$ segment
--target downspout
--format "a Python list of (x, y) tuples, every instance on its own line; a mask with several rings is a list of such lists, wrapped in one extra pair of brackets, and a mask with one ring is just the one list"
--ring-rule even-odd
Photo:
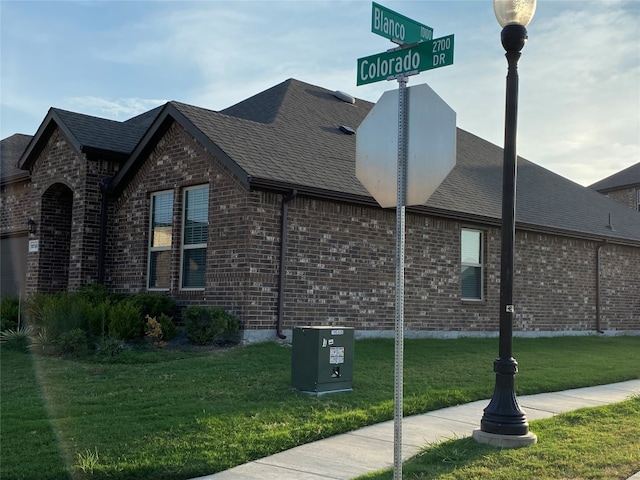
[(280, 256), (279, 282), (278, 293), (277, 322), (276, 327), (278, 339), (286, 339), (286, 336), (282, 332), (282, 326), (284, 311), (284, 294), (286, 282), (286, 261), (288, 221), (288, 206), (291, 201), (297, 197), (297, 190), (293, 190), (287, 195), (283, 195), (281, 206), (281, 233)]
[(98, 264), (97, 284), (104, 284), (105, 262), (106, 241), (107, 229), (108, 198), (108, 188), (112, 178), (104, 178), (100, 183), (99, 187), (102, 195), (101, 200), (101, 209), (100, 228), (99, 241)]
[(608, 244), (605, 240), (604, 242), (598, 244), (596, 250), (596, 323), (595, 327), (597, 333), (604, 333), (601, 328), (601, 284), (600, 280), (601, 274), (601, 249)]

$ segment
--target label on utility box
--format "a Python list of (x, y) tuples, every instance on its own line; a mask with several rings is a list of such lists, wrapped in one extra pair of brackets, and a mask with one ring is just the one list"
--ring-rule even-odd
[(340, 364), (344, 363), (345, 358), (344, 347), (330, 347), (330, 364)]
[(344, 334), (344, 330), (340, 329), (334, 329), (332, 330), (331, 331), (331, 335), (342, 335)]

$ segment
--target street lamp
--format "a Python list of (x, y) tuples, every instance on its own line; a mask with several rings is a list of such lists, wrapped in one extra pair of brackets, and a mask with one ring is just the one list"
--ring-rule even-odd
[(482, 417), (480, 430), (474, 431), (474, 438), (479, 442), (504, 447), (516, 447), (536, 443), (537, 437), (529, 429), (525, 414), (520, 408), (516, 398), (514, 386), (514, 377), (517, 371), (517, 363), (512, 354), (513, 318), (515, 311), (513, 299), (514, 251), (515, 241), (515, 207), (517, 167), (516, 140), (518, 96), (518, 82), (517, 63), (527, 39), (527, 26), (535, 13), (536, 0), (494, 0), (494, 11), (497, 19), (502, 27), (501, 38), (508, 64), (506, 88), (505, 127), (503, 170), (501, 246), (500, 309), (499, 336), (499, 357), (494, 362), (494, 370), (496, 377), (493, 396)]

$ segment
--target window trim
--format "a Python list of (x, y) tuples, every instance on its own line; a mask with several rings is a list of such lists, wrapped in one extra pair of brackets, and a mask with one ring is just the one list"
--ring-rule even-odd
[[(478, 228), (468, 227), (462, 227), (460, 230), (460, 258), (460, 297), (463, 302), (485, 302), (485, 265), (484, 267), (485, 259), (485, 242), (486, 232)], [(463, 297), (462, 278), (462, 270), (464, 266), (480, 268), (480, 298), (467, 297)], [(480, 234), (479, 245), (480, 250), (479, 255), (479, 263), (475, 263), (463, 262), (462, 253), (462, 235), (463, 231), (476, 232)]]
[[(171, 290), (171, 264), (169, 267), (169, 285), (166, 287), (153, 287), (150, 285), (151, 275), (151, 268), (152, 262), (151, 258), (153, 252), (168, 251), (172, 257), (173, 245), (174, 214), (173, 210), (175, 202), (174, 194), (174, 190), (161, 190), (163, 191), (151, 192), (149, 199), (149, 214), (148, 233), (149, 237), (147, 245), (147, 273), (146, 286), (148, 291), (162, 291), (166, 292)], [(154, 235), (153, 223), (154, 219), (155, 198), (163, 195), (171, 195), (171, 224), (172, 232), (169, 246), (155, 247), (152, 246)]]
[[(209, 196), (210, 188), (208, 183), (186, 187), (182, 190), (182, 211), (180, 239), (180, 260), (179, 281), (180, 291), (204, 291), (206, 287), (206, 252), (208, 243), (191, 244), (187, 245), (185, 241), (185, 227), (187, 219), (187, 203), (186, 199), (189, 191), (207, 188), (207, 240), (208, 238), (209, 214)], [(205, 249), (205, 276), (204, 285), (201, 287), (184, 287), (184, 264), (185, 250), (194, 250), (197, 249)]]

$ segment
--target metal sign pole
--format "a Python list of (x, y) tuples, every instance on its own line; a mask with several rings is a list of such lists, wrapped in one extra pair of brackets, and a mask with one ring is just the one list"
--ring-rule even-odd
[(403, 411), (403, 358), (404, 336), (404, 275), (405, 235), (405, 209), (407, 194), (407, 186), (408, 102), (407, 76), (403, 75), (398, 77), (399, 90), (398, 99), (398, 138), (397, 173), (396, 265), (395, 332), (395, 371), (394, 406), (394, 480), (402, 480), (402, 433)]

